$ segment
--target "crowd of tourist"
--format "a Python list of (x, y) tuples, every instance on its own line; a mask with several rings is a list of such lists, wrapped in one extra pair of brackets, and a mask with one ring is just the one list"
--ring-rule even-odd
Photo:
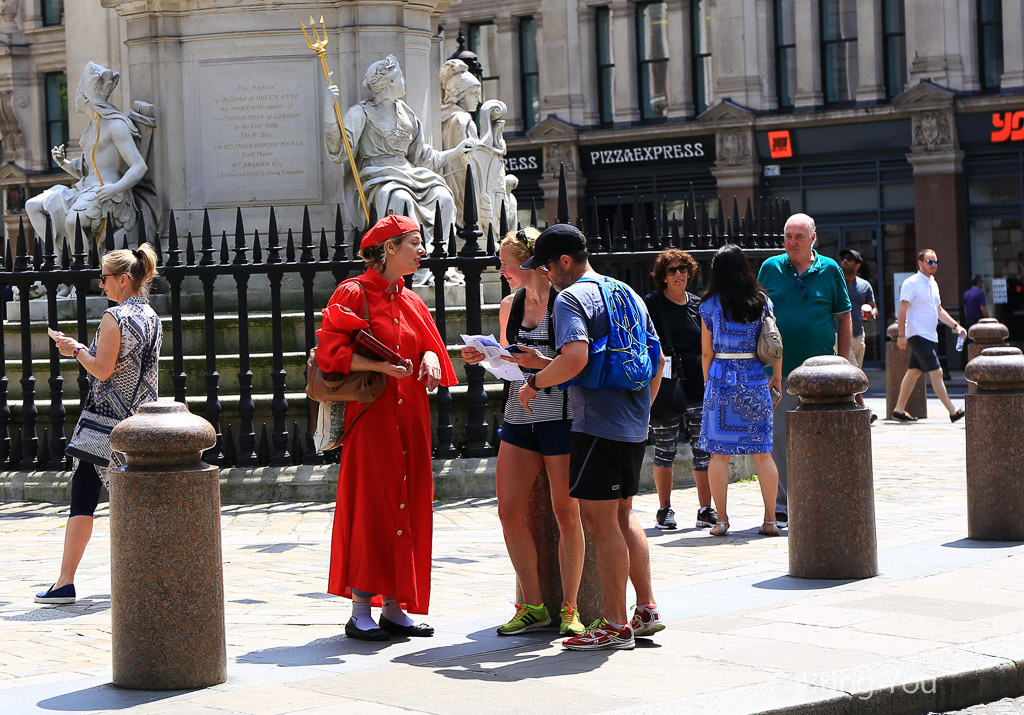
[[(499, 341), (521, 378), (507, 381), (496, 473), (499, 518), (523, 602), (496, 633), (509, 636), (556, 624), (569, 650), (625, 649), (665, 628), (652, 589), (647, 537), (632, 509), (648, 444), (653, 442), (658, 530), (678, 529), (671, 498), (679, 440), (689, 443), (697, 495), (695, 526), (721, 538), (731, 527), (727, 503), (730, 456), (752, 457), (765, 506), (758, 534), (777, 537), (788, 525), (785, 419), (798, 400), (784, 390), (785, 378), (809, 357), (839, 354), (859, 366), (864, 354), (863, 321), (878, 317), (871, 286), (855, 274), (863, 259), (854, 249), (841, 251), (842, 266), (815, 251), (816, 227), (810, 215), (794, 214), (785, 225), (785, 252), (764, 261), (756, 275), (742, 249), (726, 244), (714, 254), (701, 296), (694, 291), (699, 265), (688, 252), (672, 248), (658, 255), (650, 272), (655, 290), (642, 299), (627, 285), (597, 272), (590, 264), (584, 234), (568, 224), (511, 231), (499, 244), (500, 273), (513, 291), (499, 305)], [(433, 484), (428, 391), (458, 380), (429, 308), (402, 278), (417, 271), (426, 252), (417, 222), (404, 216), (387, 216), (368, 230), (359, 244), (366, 272), (341, 283), (324, 309), (315, 360), (323, 373), (367, 374), (381, 386), (373, 401), (347, 403), (328, 583), (329, 592), (353, 600), (346, 635), (363, 640), (431, 636), (434, 630), (407, 614), (427, 614), (430, 600)], [(100, 285), (116, 305), (105, 312), (91, 347), (53, 332), (60, 354), (76, 358), (90, 375), (91, 391), (67, 450), (75, 459), (71, 509), (59, 579), (35, 600), (51, 605), (75, 602), (74, 575), (91, 533), (93, 513), (109, 469), (123, 464), (123, 456), (110, 450), (109, 431), (157, 393), (157, 363), (162, 337), (159, 319), (146, 300), (156, 270), (155, 252), (148, 246), (111, 252), (103, 258)], [(894, 414), (897, 420), (914, 421), (904, 410), (915, 381), (926, 371), (955, 422), (964, 415), (946, 397), (935, 355), (935, 322), (963, 330), (941, 307), (934, 277), (939, 261), (933, 250), (919, 254), (918, 273), (903, 284), (898, 314), (899, 347), (911, 347), (910, 365)], [(561, 602), (545, 603), (538, 568), (538, 548), (527, 519), (534, 486), (545, 473), (558, 534)], [(585, 555), (584, 524), (592, 539), (603, 604), (602, 616), (585, 628), (577, 605)], [(785, 348), (780, 359), (759, 357), (758, 344), (767, 317), (775, 320)], [(369, 357), (359, 346), (359, 334), (371, 334), (389, 358)], [(460, 353), (467, 364), (483, 363), (486, 354), (468, 345)], [(637, 594), (633, 614), (627, 612), (627, 581)], [(974, 310), (984, 315), (983, 297)]]

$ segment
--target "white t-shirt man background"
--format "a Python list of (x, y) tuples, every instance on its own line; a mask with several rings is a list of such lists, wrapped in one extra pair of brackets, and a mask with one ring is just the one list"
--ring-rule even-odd
[(905, 301), (909, 303), (906, 318), (906, 337), (919, 336), (934, 343), (938, 343), (937, 327), (938, 321), (938, 313), (941, 303), (938, 285), (934, 278), (925, 275), (919, 271), (903, 282), (900, 291), (900, 302)]

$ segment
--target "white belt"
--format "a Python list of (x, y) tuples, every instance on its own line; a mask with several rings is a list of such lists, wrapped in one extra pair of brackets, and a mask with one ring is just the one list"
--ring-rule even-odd
[(758, 357), (756, 353), (751, 352), (749, 353), (714, 353), (714, 359), (749, 359)]

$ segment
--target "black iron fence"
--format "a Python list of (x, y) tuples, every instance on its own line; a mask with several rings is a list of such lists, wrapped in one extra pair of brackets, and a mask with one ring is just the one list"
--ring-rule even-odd
[[(169, 387), (174, 400), (189, 403), (217, 429), (218, 443), (203, 456), (208, 462), (224, 466), (315, 464), (336, 460), (337, 454), (318, 455), (312, 447), (310, 406), (305, 396), (304, 355), (313, 344), (324, 295), (315, 285), (332, 285), (365, 269), (358, 256), (359, 232), (347, 233), (339, 206), (332, 231), (311, 228), (307, 209), (298, 235), (279, 229), (274, 209), (270, 208), (266, 233), (246, 228), (239, 208), (232, 231), (213, 232), (206, 212), (200, 236), (179, 235), (173, 211), (169, 212), (163, 240), (155, 245), (167, 303), (162, 371), (169, 362)], [(0, 273), (0, 288), (17, 287), (20, 295), (10, 312), (3, 303), (5, 332), (0, 347), (0, 471), (69, 468), (66, 441), (89, 387), (86, 372), (73, 360), (61, 356), (45, 334), (47, 324), (88, 343), (97, 320), (88, 318), (87, 295), (99, 276), (100, 258), (97, 245), (87, 245), (79, 226), (73, 239), (54, 240), (49, 224), (42, 240), (28, 240), (21, 224), (13, 256), (9, 240)], [(779, 251), (789, 207), (785, 200), (764, 200), (756, 207), (748, 203), (742, 215), (735, 201), (727, 217), (719, 200), (716, 211), (696, 201), (691, 190), (682, 216), (668, 215), (663, 200), (651, 227), (643, 215), (624, 223), (620, 212), (603, 226), (598, 224), (596, 203), (574, 223), (585, 232), (595, 268), (628, 282), (641, 294), (650, 288), (649, 270), (657, 253), (667, 247), (683, 248), (703, 263), (726, 241), (741, 245), (756, 261)], [(484, 233), (478, 229), (471, 172), (467, 177), (466, 212), (460, 227), (435, 226), (422, 266), (433, 273), (433, 308), (438, 329), (450, 345), (445, 275), (453, 267), (465, 277), (465, 330), (469, 335), (482, 332), (484, 272), (496, 269), (496, 239), (507, 231), (509, 222), (502, 210), (501, 225)], [(440, 458), (491, 456), (494, 452), (493, 425), (487, 422), (488, 398), (484, 368), (464, 364), (464, 389), (439, 387), (433, 399), (434, 455)], [(301, 293), (301, 327), (290, 351), (285, 344), (288, 333), (282, 285), (287, 281)], [(217, 367), (228, 360), (237, 365), (235, 407), (227, 412), (221, 402), (223, 376)], [(61, 285), (75, 286), (75, 309), (72, 321), (59, 321), (57, 289)], [(46, 320), (33, 323), (29, 287), (38, 282), (46, 289)], [(269, 316), (251, 313), (256, 285), (269, 291)], [(563, 171), (559, 189), (557, 221), (571, 222)], [(202, 294), (199, 320), (186, 318), (182, 301), (195, 302), (194, 285)], [(261, 320), (269, 322), (269, 345), (255, 345), (252, 330)], [(77, 390), (66, 390), (64, 373), (73, 374), (77, 365)], [(233, 283), (237, 299), (225, 305), (224, 282)], [(37, 371), (41, 381), (46, 370), (47, 396), (37, 395)], [(8, 400), (13, 379), (20, 385), (20, 400)], [(103, 239), (105, 251), (116, 247), (111, 229)], [(201, 348), (201, 356), (186, 350), (186, 337)], [(270, 404), (260, 421), (256, 406)], [(135, 243), (143, 242), (146, 230), (141, 225)], [(202, 362), (202, 381), (194, 372)], [(21, 353), (9, 362), (8, 351)], [(452, 419), (461, 426), (457, 437)], [(120, 247), (130, 247), (126, 236)]]

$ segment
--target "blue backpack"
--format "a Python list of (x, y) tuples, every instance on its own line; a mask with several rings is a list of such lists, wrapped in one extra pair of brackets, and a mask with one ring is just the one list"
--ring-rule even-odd
[(600, 278), (584, 277), (579, 280), (598, 283), (609, 320), (609, 331), (607, 336), (590, 341), (588, 366), (570, 384), (591, 389), (640, 390), (649, 384), (655, 373), (660, 355), (660, 343), (656, 335), (647, 331), (647, 322), (644, 314), (627, 285), (610, 277), (604, 276)]

